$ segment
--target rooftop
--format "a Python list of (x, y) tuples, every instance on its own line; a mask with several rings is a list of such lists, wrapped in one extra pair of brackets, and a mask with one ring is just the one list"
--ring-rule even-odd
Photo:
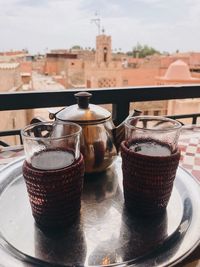
[(181, 60), (176, 60), (176, 61), (170, 64), (164, 76), (163, 77), (159, 77), (160, 80), (171, 81), (199, 81), (199, 79), (197, 78), (193, 78), (191, 75), (188, 64)]
[(14, 69), (18, 67), (19, 65), (19, 63), (0, 63), (0, 69)]

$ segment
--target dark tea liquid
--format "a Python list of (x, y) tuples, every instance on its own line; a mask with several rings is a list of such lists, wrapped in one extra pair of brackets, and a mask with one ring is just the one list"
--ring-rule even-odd
[(140, 139), (132, 141), (129, 147), (130, 150), (139, 154), (145, 155), (148, 156), (154, 156), (158, 157), (158, 156), (162, 157), (169, 156), (172, 154), (170, 147), (168, 144), (164, 143), (151, 139)]
[(33, 167), (40, 170), (52, 170), (61, 169), (70, 166), (74, 161), (74, 155), (72, 152), (61, 150), (45, 150), (47, 151), (42, 151), (38, 153), (35, 154), (31, 159), (31, 163), (32, 167)]

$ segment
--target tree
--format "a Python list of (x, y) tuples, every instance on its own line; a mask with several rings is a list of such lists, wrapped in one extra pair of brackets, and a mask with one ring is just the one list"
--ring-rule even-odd
[(70, 48), (73, 50), (82, 50), (82, 47), (78, 45), (75, 45)]
[(137, 45), (133, 47), (133, 56), (135, 57), (144, 58), (144, 57), (156, 54), (162, 54), (159, 51), (154, 48), (147, 45), (142, 45), (139, 43), (137, 43)]

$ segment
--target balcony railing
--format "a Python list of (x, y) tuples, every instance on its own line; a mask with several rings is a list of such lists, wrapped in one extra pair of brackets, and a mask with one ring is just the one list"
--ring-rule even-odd
[[(200, 98), (200, 85), (177, 85), (175, 86), (154, 86), (123, 88), (121, 88), (87, 89), (88, 92), (92, 93), (92, 97), (91, 102), (95, 104), (112, 104), (112, 111), (113, 121), (117, 125), (123, 121), (129, 114), (130, 103), (135, 102), (151, 101), (194, 98)], [(56, 91), (55, 87), (55, 91), (41, 92), (36, 91), (30, 92), (10, 92), (0, 93), (0, 111), (12, 110), (33, 109), (37, 108), (60, 107), (71, 105), (76, 103), (74, 96), (75, 93), (82, 90), (76, 90)], [(194, 124), (197, 122), (197, 118), (200, 117), (200, 113), (193, 114), (188, 114), (178, 115), (174, 114), (170, 117), (177, 119), (186, 118), (192, 118), (191, 123)], [(14, 130), (6, 129), (6, 131), (0, 131), (0, 137), (10, 135), (20, 135), (20, 129)]]

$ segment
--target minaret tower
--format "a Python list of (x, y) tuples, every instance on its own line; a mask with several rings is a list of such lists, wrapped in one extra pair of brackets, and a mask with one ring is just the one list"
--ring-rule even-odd
[(105, 35), (105, 32), (103, 28), (102, 33), (96, 37), (96, 52), (95, 59), (97, 64), (99, 64), (103, 62), (106, 63), (110, 63), (112, 54), (111, 45), (111, 36), (109, 36)]

